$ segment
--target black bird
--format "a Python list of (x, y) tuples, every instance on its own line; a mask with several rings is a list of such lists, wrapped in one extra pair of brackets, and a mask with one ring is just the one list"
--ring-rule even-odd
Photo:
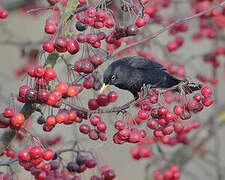
[[(103, 85), (100, 91), (101, 94), (109, 85), (114, 85), (119, 88), (130, 91), (133, 95), (135, 100), (139, 99), (138, 91), (139, 93), (144, 85), (150, 85), (151, 88), (170, 88), (177, 85), (182, 81), (172, 76), (167, 73), (165, 68), (160, 64), (154, 61), (144, 57), (138, 56), (132, 56), (130, 57), (125, 57), (111, 63), (105, 71), (103, 77)], [(190, 93), (193, 91), (201, 89), (199, 85), (189, 86), (187, 92)]]

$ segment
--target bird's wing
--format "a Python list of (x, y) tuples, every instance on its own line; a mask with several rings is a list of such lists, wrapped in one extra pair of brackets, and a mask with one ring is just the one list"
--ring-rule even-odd
[(128, 63), (129, 66), (133, 68), (140, 69), (148, 70), (150, 69), (154, 70), (152, 69), (157, 69), (166, 70), (163, 66), (155, 61), (149, 59), (144, 57), (136, 56), (132, 56), (134, 57), (127, 57), (126, 59)]

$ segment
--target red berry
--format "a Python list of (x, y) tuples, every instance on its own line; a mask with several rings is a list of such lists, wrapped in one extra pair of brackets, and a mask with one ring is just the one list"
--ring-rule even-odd
[(184, 41), (183, 37), (179, 36), (177, 36), (175, 40), (175, 42), (176, 42), (178, 46), (182, 46), (182, 45)]
[(176, 115), (180, 115), (180, 114), (184, 109), (185, 108), (181, 105), (175, 105), (173, 109), (173, 110)]
[(94, 28), (99, 29), (104, 27), (104, 23), (99, 21), (95, 21), (94, 26)]
[(62, 123), (67, 120), (68, 120), (68, 115), (67, 111), (60, 111), (60, 113), (59, 111), (55, 117), (57, 123)]
[(130, 130), (127, 128), (125, 128), (123, 129), (117, 132), (119, 133), (117, 134), (120, 139), (125, 140), (128, 138), (129, 138), (130, 134)]
[(88, 106), (90, 110), (95, 110), (99, 108), (99, 106), (96, 99), (90, 99), (88, 102)]
[(97, 102), (99, 106), (107, 106), (109, 103), (108, 96), (107, 96), (104, 94), (100, 94), (97, 99)]
[(201, 93), (204, 97), (208, 97), (212, 95), (212, 89), (210, 87), (206, 86), (202, 88)]
[(139, 16), (136, 21), (135, 24), (138, 28), (139, 28), (146, 25), (146, 20), (142, 17)]
[(146, 146), (141, 146), (139, 150), (139, 153), (140, 157), (146, 158), (151, 157), (152, 153), (148, 147)]
[(158, 102), (158, 96), (156, 95), (150, 95), (149, 99), (150, 101), (150, 103), (154, 104)]
[(112, 91), (108, 94), (108, 101), (111, 102), (115, 102), (117, 100), (118, 96), (116, 92)]
[(68, 120), (73, 120), (74, 122), (77, 117), (77, 113), (76, 110), (71, 109), (71, 110), (68, 111)]
[(213, 104), (213, 100), (210, 96), (208, 97), (204, 97), (202, 100), (202, 104), (205, 106), (209, 106)]
[(113, 142), (116, 144), (121, 144), (125, 143), (126, 140), (121, 139), (118, 134), (117, 132), (116, 134), (114, 134), (113, 138)]
[(95, 23), (95, 19), (90, 17), (85, 17), (84, 19), (84, 23), (90, 25), (88, 26), (93, 26)]
[(183, 124), (179, 121), (177, 122), (175, 122), (174, 125), (174, 129), (176, 133), (177, 133), (181, 132), (184, 128)]
[(55, 47), (58, 52), (66, 52), (67, 50), (67, 41), (65, 37), (61, 36), (59, 36), (58, 38), (57, 36), (55, 43)]
[(6, 148), (6, 156), (11, 158), (15, 158), (17, 155), (17, 153), (10, 148)]
[(77, 86), (70, 86), (67, 91), (67, 95), (70, 97), (75, 96), (79, 93), (79, 90)]
[(68, 88), (68, 84), (63, 82), (61, 82), (57, 84), (55, 88), (55, 90), (61, 92), (63, 95), (63, 93), (67, 93)]
[(55, 105), (57, 102), (58, 101), (56, 95), (53, 93), (51, 93), (48, 98), (46, 102), (46, 104), (51, 105)]
[(4, 19), (8, 17), (8, 11), (4, 9), (1, 9), (0, 7), (0, 19)]
[(77, 53), (79, 50), (79, 45), (76, 40), (71, 40), (67, 41), (67, 42), (66, 46), (67, 44), (67, 49), (69, 53), (73, 55)]
[(174, 121), (174, 120), (176, 116), (175, 114), (171, 112), (167, 112), (166, 117), (165, 115), (165, 119), (168, 123), (170, 121)]
[(164, 137), (164, 135), (161, 129), (156, 129), (153, 131), (153, 135), (156, 137), (160, 137), (160, 138)]
[(164, 135), (168, 135), (172, 133), (174, 130), (174, 128), (172, 124), (169, 124), (165, 126), (162, 128), (162, 131)]
[(107, 127), (105, 123), (103, 121), (99, 121), (97, 124), (97, 129), (102, 132), (105, 132)]
[(96, 17), (99, 21), (105, 21), (107, 17), (107, 12), (103, 10), (99, 10), (98, 12), (97, 10)]
[(58, 22), (56, 18), (52, 17), (51, 17), (46, 20), (46, 24), (53, 24), (57, 27), (58, 26)]
[(80, 129), (79, 127), (80, 132), (85, 133), (83, 134), (88, 134), (90, 130), (90, 128), (88, 124), (81, 124)]
[(91, 7), (87, 9), (87, 13), (89, 17), (95, 17), (96, 13), (96, 11), (95, 7)]
[(178, 47), (178, 45), (176, 41), (172, 41), (167, 44), (167, 48), (169, 51), (173, 51), (177, 49)]
[(151, 111), (151, 116), (154, 118), (158, 118), (159, 117), (158, 113), (158, 109), (157, 108), (153, 108)]
[(135, 130), (131, 132), (129, 138), (129, 142), (134, 143), (136, 143), (140, 141), (142, 137), (141, 136), (140, 132), (136, 130)]
[(55, 69), (52, 69), (50, 68), (46, 70), (44, 76), (44, 78), (48, 81), (54, 80), (56, 77), (56, 73)]
[(88, 134), (89, 138), (93, 140), (97, 140), (99, 138), (99, 134), (97, 130), (93, 129), (91, 129)]
[(46, 42), (45, 40), (42, 46), (43, 50), (49, 53), (51, 53), (55, 50), (55, 46), (53, 45), (55, 45), (53, 41), (47, 40)]
[(152, 129), (156, 129), (158, 126), (158, 121), (156, 119), (152, 119), (152, 118), (147, 121), (147, 126)]
[(165, 180), (169, 180), (173, 178), (173, 174), (171, 170), (166, 170), (163, 174), (163, 176)]
[(86, 38), (85, 34), (81, 33), (77, 35), (77, 41), (81, 43), (85, 43), (86, 42)]
[(148, 111), (150, 111), (152, 107), (151, 108), (151, 104), (150, 101), (144, 100), (143, 102), (142, 100), (141, 106), (141, 110)]
[(30, 77), (36, 77), (35, 70), (35, 68), (31, 67), (33, 68), (29, 69), (28, 74)]
[(168, 112), (168, 108), (164, 106), (160, 106), (158, 109), (158, 114), (161, 116), (166, 116), (167, 112)]
[(104, 25), (105, 27), (110, 29), (111, 28), (115, 25), (113, 18), (108, 18), (104, 21)]
[(95, 55), (91, 57), (90, 61), (92, 62), (95, 67), (96, 67), (102, 64), (104, 61), (103, 57), (99, 54), (95, 54)]
[(23, 114), (19, 113), (16, 113), (16, 114), (12, 116), (11, 120), (11, 124), (15, 127), (17, 128), (21, 127), (24, 123), (25, 119)]
[(90, 121), (93, 126), (96, 126), (98, 123), (99, 122), (101, 121), (101, 117), (97, 115), (93, 115), (92, 117), (91, 115)]
[(139, 109), (138, 116), (139, 117), (143, 120), (145, 120), (149, 118), (149, 112), (148, 111), (140, 110)]
[(90, 89), (94, 87), (94, 82), (95, 80), (93, 75), (89, 75), (91, 76), (86, 77), (83, 83), (83, 87), (87, 89)]
[(42, 148), (38, 146), (33, 146), (35, 147), (32, 147), (30, 151), (30, 155), (32, 159), (36, 159), (42, 157), (43, 153), (43, 152)]
[(52, 151), (54, 150), (48, 149), (44, 151), (43, 156), (44, 160), (49, 161), (50, 160), (54, 157), (55, 153)]
[(52, 34), (56, 33), (57, 29), (57, 27), (53, 24), (49, 23), (45, 25), (45, 32), (48, 34)]
[(56, 119), (55, 116), (48, 116), (46, 119), (46, 124), (49, 125), (53, 125), (53, 127), (56, 123)]
[(85, 164), (88, 168), (92, 168), (96, 167), (97, 163), (95, 159), (88, 159), (85, 163)]
[(104, 180), (111, 180), (115, 178), (116, 176), (115, 171), (111, 169), (109, 169), (109, 170), (104, 173), (103, 172)]
[(38, 77), (42, 77), (45, 73), (45, 68), (41, 66), (37, 66), (36, 68), (35, 66), (34, 72), (37, 78)]
[(119, 120), (117, 120), (114, 124), (115, 128), (119, 130), (123, 130), (125, 127), (125, 123), (123, 121)]
[(54, 95), (57, 101), (59, 101), (61, 99), (62, 95), (63, 94), (59, 91), (55, 91), (51, 94)]
[(30, 161), (31, 157), (30, 156), (29, 150), (27, 149), (23, 149), (25, 150), (20, 151), (18, 155), (18, 158), (21, 160), (26, 161)]
[(24, 85), (20, 87), (19, 91), (19, 95), (20, 97), (24, 97), (24, 96), (26, 92), (26, 91), (30, 89), (30, 87), (26, 85)]
[(14, 114), (14, 110), (10, 108), (5, 108), (4, 112), (4, 116), (7, 117), (12, 117)]

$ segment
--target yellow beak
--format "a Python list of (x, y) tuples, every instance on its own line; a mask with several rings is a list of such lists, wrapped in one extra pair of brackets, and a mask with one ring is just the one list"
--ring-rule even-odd
[(104, 90), (105, 92), (105, 90), (109, 85), (110, 84), (106, 84), (104, 83), (101, 89), (99, 94), (101, 94)]

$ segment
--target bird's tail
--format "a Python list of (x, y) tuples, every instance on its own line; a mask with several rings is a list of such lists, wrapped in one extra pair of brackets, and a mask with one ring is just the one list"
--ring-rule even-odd
[(168, 75), (167, 78), (166, 83), (168, 87), (167, 88), (173, 87), (178, 85), (183, 81), (181, 80), (180, 80), (170, 75)]
[(202, 86), (201, 84), (192, 83), (187, 80), (180, 80), (172, 76), (168, 76), (167, 79), (168, 85), (172, 88), (174, 87), (175, 89), (174, 90), (181, 93), (190, 94), (195, 91), (201, 90)]
[(194, 83), (187, 81), (189, 80), (180, 80), (168, 74), (166, 81), (163, 81), (167, 83), (164, 84), (164, 88), (171, 88), (173, 92), (174, 91), (179, 92), (179, 93), (190, 94), (201, 89), (203, 85)]

